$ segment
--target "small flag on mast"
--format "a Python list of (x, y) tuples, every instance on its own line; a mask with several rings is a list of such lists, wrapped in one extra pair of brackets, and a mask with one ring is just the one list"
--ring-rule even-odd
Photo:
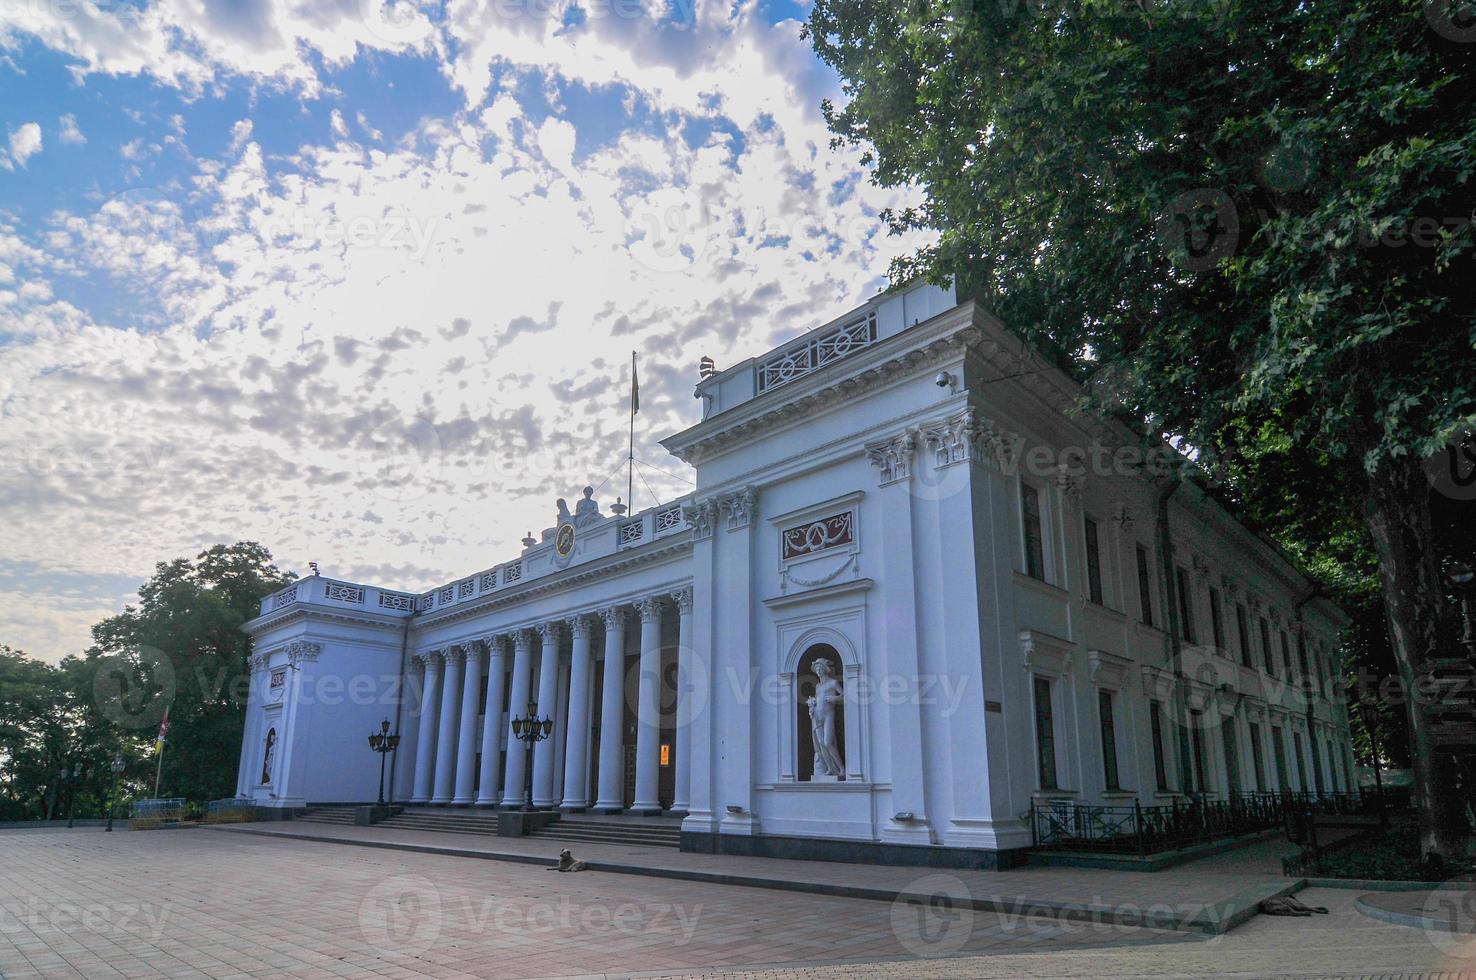
[(165, 742), (169, 726), (168, 709), (167, 705), (164, 714), (160, 724), (156, 740), (156, 747), (161, 749)]

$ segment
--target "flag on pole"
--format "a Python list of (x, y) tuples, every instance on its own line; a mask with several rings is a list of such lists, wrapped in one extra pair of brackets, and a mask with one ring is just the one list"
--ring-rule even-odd
[(639, 388), (636, 364), (636, 352), (632, 351), (632, 358), (631, 404), (631, 411), (632, 415), (638, 413), (639, 409)]
[(166, 736), (169, 728), (168, 708), (167, 706), (161, 721), (156, 740), (156, 748), (161, 750), (166, 740)]

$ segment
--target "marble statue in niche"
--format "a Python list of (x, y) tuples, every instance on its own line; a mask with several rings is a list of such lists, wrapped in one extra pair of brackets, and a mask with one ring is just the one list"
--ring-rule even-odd
[(265, 741), (261, 778), (261, 783), (265, 785), (271, 783), (271, 766), (273, 753), (277, 737), (274, 727), (269, 729)]
[(810, 714), (815, 773), (838, 779), (844, 778), (843, 750), (838, 735), (842, 719), (844, 695), (842, 683), (835, 675), (833, 664), (828, 658), (816, 658), (812, 666), (816, 677), (814, 693), (804, 701)]

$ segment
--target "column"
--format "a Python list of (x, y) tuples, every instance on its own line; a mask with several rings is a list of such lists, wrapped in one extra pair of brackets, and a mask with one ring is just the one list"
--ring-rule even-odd
[(431, 803), (435, 805), (449, 804), (453, 796), (456, 758), (457, 710), (460, 693), (464, 652), (460, 646), (451, 646), (443, 652), (445, 663), (442, 678), (435, 771), (434, 790)]
[(605, 628), (605, 651), (601, 713), (601, 727), (597, 810), (606, 813), (618, 813), (624, 808), (623, 761), (625, 686), (624, 652), (625, 646), (625, 631), (628, 613), (625, 607), (613, 607), (600, 612)]
[(564, 775), (563, 800), (560, 809), (581, 813), (588, 805), (588, 751), (590, 739), (591, 661), (591, 644), (592, 622), (588, 616), (575, 616), (568, 621), (572, 639), (571, 667)]
[(416, 656), (416, 660), (422, 667), (422, 677), (419, 721), (416, 748), (414, 790), (411, 803), (426, 803), (430, 801), (433, 786), (435, 741), (442, 669), (442, 660), (439, 651), (429, 651)]
[(473, 643), (462, 646), (465, 656), (458, 741), (454, 804), (460, 806), (467, 806), (474, 802), (474, 779), (476, 771), (477, 729), (483, 652), (479, 644)]
[(641, 619), (641, 642), (637, 694), (636, 792), (632, 812), (642, 814), (657, 814), (661, 809), (659, 797), (660, 688), (662, 600), (658, 597), (649, 597), (636, 603)]
[(505, 767), (502, 804), (506, 808), (515, 808), (523, 805), (527, 767), (527, 756), (525, 744), (511, 735), (510, 726), (511, 718), (524, 714), (529, 697), (533, 633), (529, 630), (519, 630), (514, 635), (515, 653), (510, 684), (507, 763)]
[(697, 695), (690, 689), (693, 679), (691, 674), (692, 642), (693, 589), (689, 587), (674, 591), (671, 596), (678, 609), (679, 617), (675, 717), (676, 715), (675, 778), (673, 813), (685, 816), (690, 806), (691, 753), (693, 726), (697, 724), (698, 706)]
[(245, 721), (243, 727), (243, 740), (238, 762), (238, 780), (236, 794), (238, 798), (246, 797), (251, 784), (249, 771), (252, 767), (251, 761), (254, 757), (253, 747), (257, 738), (257, 676), (260, 672), (259, 663), (263, 659), (253, 655), (247, 658), (248, 687), (245, 706)]
[(497, 782), (503, 731), (502, 706), (505, 678), (506, 637), (487, 636), (481, 641), (487, 652), (488, 686), (481, 741), (481, 757), (478, 795), (475, 803), (479, 806), (496, 806), (499, 789)]
[[(537, 701), (539, 718), (553, 718), (557, 724), (557, 707), (559, 664), (558, 644), (562, 633), (561, 624), (557, 622), (545, 622), (537, 627), (541, 642), (541, 655)], [(552, 736), (534, 745), (533, 800), (535, 807), (548, 808), (557, 806), (559, 802), (554, 790), (555, 741)]]

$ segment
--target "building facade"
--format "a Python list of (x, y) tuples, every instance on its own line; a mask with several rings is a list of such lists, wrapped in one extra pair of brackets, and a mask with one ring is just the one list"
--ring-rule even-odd
[[(534, 805), (571, 811), (682, 814), (683, 846), (698, 850), (989, 864), (1030, 845), (1030, 807), (1065, 802), (1130, 804), (1283, 789), (1324, 793), (1352, 790), (1353, 756), (1333, 658), (1345, 618), (1288, 559), (1254, 534), (1121, 424), (1078, 409), (1083, 392), (974, 302), (956, 302), (951, 289), (921, 286), (886, 294), (780, 348), (700, 381), (701, 420), (663, 443), (697, 474), (690, 496), (634, 515), (600, 505), (589, 488), (511, 559), (422, 594), (310, 576), (268, 598), (248, 629), (255, 654), (237, 794), (273, 808), (375, 800), (379, 770), (364, 741), (386, 716), (403, 736), (390, 781), (396, 802), (471, 807)], [(509, 727), (532, 703), (554, 733), (527, 753)]]

